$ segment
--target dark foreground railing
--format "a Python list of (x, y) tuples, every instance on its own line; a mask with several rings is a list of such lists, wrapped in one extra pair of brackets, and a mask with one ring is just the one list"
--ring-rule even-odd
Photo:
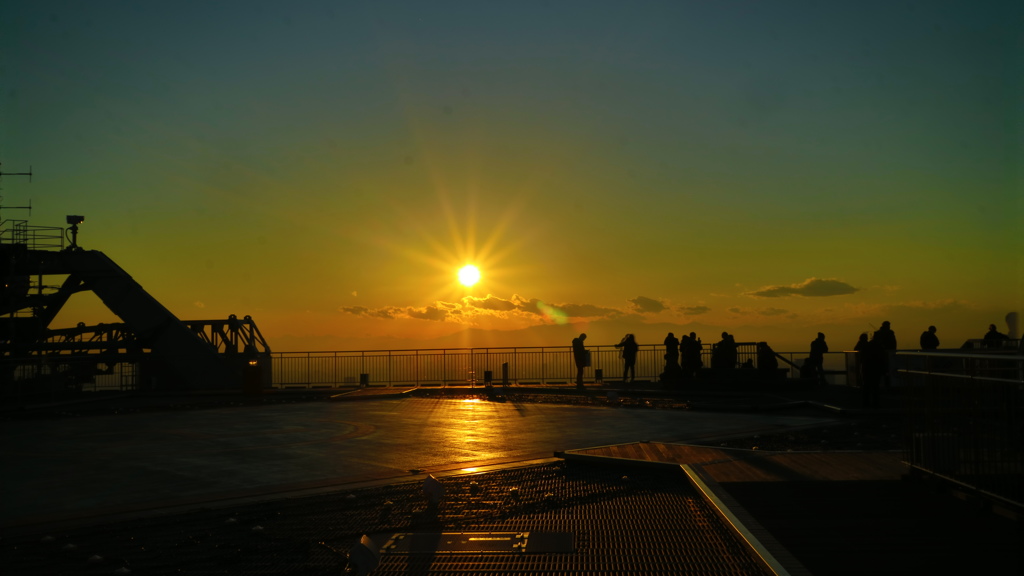
[(939, 476), (1024, 511), (1024, 356), (1010, 352), (942, 353), (902, 352), (897, 355), (906, 401), (906, 459), (914, 471)]

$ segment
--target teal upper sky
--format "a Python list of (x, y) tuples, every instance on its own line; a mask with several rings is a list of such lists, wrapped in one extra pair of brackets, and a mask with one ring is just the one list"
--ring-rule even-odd
[[(704, 310), (700, 320), (714, 326), (743, 326), (784, 317), (803, 330), (831, 313), (855, 322), (908, 309), (923, 310), (920, 321), (937, 309), (958, 308), (955, 323), (1022, 307), (1022, 121), (1024, 117), (1024, 9), (1019, 2), (440, 2), (11, 2), (0, 7), (0, 161), (5, 172), (35, 167), (31, 186), (6, 177), (2, 193), (8, 206), (32, 199), (36, 224), (60, 224), (64, 213), (86, 213), (83, 241), (109, 253), (188, 317), (261, 310), (288, 326), (294, 313), (321, 315), (324, 326), (362, 320), (338, 310), (421, 308), (458, 299), (428, 277), (457, 260), (492, 258), (479, 294), (601, 307), (628, 316), (630, 298), (654, 298), (669, 310)], [(798, 285), (818, 277), (857, 287), (856, 294), (769, 302), (750, 296), (765, 287)]]

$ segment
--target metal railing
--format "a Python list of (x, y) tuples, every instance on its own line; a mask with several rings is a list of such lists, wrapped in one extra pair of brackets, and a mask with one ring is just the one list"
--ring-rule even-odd
[[(274, 388), (343, 388), (364, 385), (379, 387), (431, 387), (483, 385), (489, 371), (493, 384), (501, 385), (506, 374), (510, 384), (574, 384), (576, 369), (570, 346), (296, 352), (267, 353), (261, 334), (252, 334), (249, 338), (259, 340), (259, 369)], [(148, 389), (146, 383), (139, 381), (147, 371), (141, 368), (145, 355), (132, 359), (125, 354), (131, 342), (112, 343), (108, 337), (96, 338), (88, 327), (56, 331), (50, 353), (20, 359), (0, 356), (0, 394), (25, 394), (35, 390), (128, 391)], [(621, 382), (624, 365), (620, 350), (611, 345), (587, 346), (591, 354), (591, 366), (585, 369), (584, 376), (587, 382)], [(665, 368), (664, 345), (640, 345), (635, 368), (635, 380), (657, 382)], [(843, 353), (837, 352), (825, 356), (826, 379), (832, 384), (846, 384)], [(779, 375), (798, 377), (805, 353), (780, 351)], [(757, 368), (756, 343), (737, 343), (737, 377), (750, 375), (751, 371), (742, 372), (744, 363)], [(219, 324), (188, 322), (203, 327), (210, 343), (229, 342)], [(107, 363), (103, 373), (85, 374), (84, 367), (88, 364)], [(711, 345), (704, 345), (701, 356), (704, 369), (711, 365)], [(100, 354), (112, 347), (122, 352), (121, 356)], [(232, 348), (240, 352), (251, 347), (240, 342)], [(217, 344), (218, 350), (224, 351), (227, 344)]]
[[(503, 365), (507, 365), (509, 383), (524, 385), (574, 382), (576, 370), (571, 346), (550, 347), (519, 347), (306, 352), (287, 352), (271, 353), (274, 387), (287, 388), (342, 387), (363, 384), (374, 386), (439, 386), (483, 384), (488, 371), (494, 383), (501, 383), (504, 375)], [(591, 366), (584, 371), (584, 378), (590, 382), (622, 380), (624, 366), (620, 350), (611, 345), (587, 346), (591, 354)], [(635, 380), (658, 381), (665, 367), (664, 345), (640, 345), (635, 366)], [(757, 359), (756, 343), (737, 343), (737, 368), (747, 363), (756, 369)], [(845, 384), (842, 353), (826, 354), (826, 369), (831, 368), (829, 378)], [(791, 377), (797, 376), (799, 365), (807, 353), (779, 352), (791, 365), (779, 364)], [(704, 344), (701, 353), (704, 368), (710, 367), (712, 347)]]
[(914, 470), (941, 477), (1024, 511), (1024, 355), (1010, 350), (967, 353), (948, 352), (942, 353), (898, 352), (899, 371), (904, 388), (906, 418), (905, 455), (907, 462)]
[(23, 245), (32, 250), (63, 250), (65, 243), (65, 229), (58, 227), (29, 226), (26, 220), (5, 220), (0, 223), (0, 244), (12, 244)]

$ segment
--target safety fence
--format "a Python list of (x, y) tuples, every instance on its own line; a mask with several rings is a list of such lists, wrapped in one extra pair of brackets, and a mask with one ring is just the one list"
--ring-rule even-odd
[[(571, 346), (552, 347), (522, 347), (394, 350), (331, 352), (285, 352), (272, 354), (273, 386), (282, 388), (362, 386), (407, 386), (418, 387), (484, 384), (488, 379), (492, 382), (524, 385), (574, 382), (577, 374)], [(591, 360), (584, 372), (585, 381), (621, 381), (625, 371), (620, 349), (610, 345), (587, 346)], [(640, 345), (635, 366), (635, 380), (658, 381), (666, 366), (664, 345)], [(736, 369), (757, 368), (757, 344), (753, 342), (737, 343)], [(831, 377), (845, 383), (845, 370), (842, 352), (826, 355), (825, 367)], [(778, 366), (797, 377), (805, 353), (784, 352)], [(703, 345), (700, 358), (704, 367), (711, 366), (712, 345)]]
[(915, 471), (944, 478), (1024, 512), (1024, 356), (1012, 350), (968, 353), (946, 352), (942, 353), (902, 352), (897, 355), (900, 376), (903, 383), (906, 415), (905, 459)]
[[(260, 379), (279, 389), (343, 388), (357, 386), (392, 387), (434, 387), (483, 385), (487, 381), (520, 385), (570, 383), (575, 382), (576, 370), (571, 346), (515, 347), (258, 353), (258, 368), (262, 374)], [(19, 359), (0, 358), (0, 395), (20, 395), (39, 392), (85, 391), (147, 391), (154, 388), (146, 378), (145, 355), (133, 357), (127, 354), (75, 353), (64, 352)], [(624, 364), (620, 349), (610, 345), (587, 346), (591, 361), (583, 373), (586, 382), (613, 382), (623, 380)], [(666, 366), (664, 345), (641, 345), (637, 355), (634, 380), (658, 382)], [(783, 352), (775, 354), (779, 376), (798, 377), (806, 353)], [(843, 352), (825, 354), (825, 377), (831, 384), (846, 384), (846, 374)], [(737, 343), (735, 370), (757, 369), (759, 361), (756, 342)], [(703, 345), (700, 360), (705, 369), (711, 366), (712, 345)]]

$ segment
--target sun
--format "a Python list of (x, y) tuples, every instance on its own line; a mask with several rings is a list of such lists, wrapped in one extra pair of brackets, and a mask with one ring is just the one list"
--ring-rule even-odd
[(459, 281), (463, 286), (470, 287), (474, 285), (480, 280), (481, 276), (479, 269), (475, 265), (468, 264), (459, 269), (458, 274)]

